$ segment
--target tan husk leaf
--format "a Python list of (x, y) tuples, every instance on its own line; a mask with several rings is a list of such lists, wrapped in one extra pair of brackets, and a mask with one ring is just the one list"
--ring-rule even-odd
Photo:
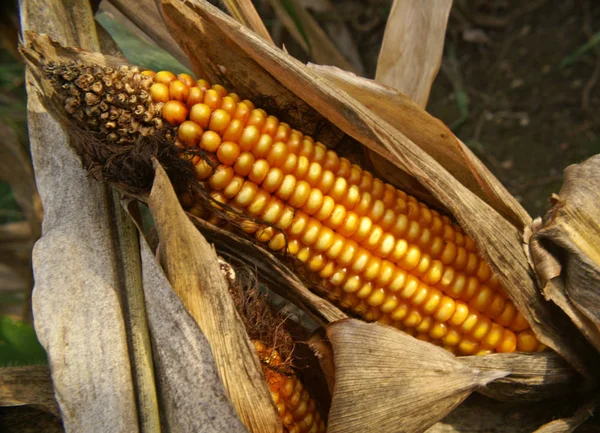
[(600, 351), (600, 165), (600, 154), (580, 164), (567, 166), (564, 182), (559, 194), (553, 197), (554, 206), (545, 216), (541, 225), (537, 223), (532, 229), (534, 233), (529, 240), (529, 251), (545, 296), (559, 305), (570, 317), (592, 344)]
[(147, 244), (142, 237), (141, 246), (143, 273), (143, 283), (156, 370), (157, 381), (160, 392), (162, 415), (171, 432), (194, 432), (217, 433), (225, 432), (238, 433), (247, 432), (231, 405), (216, 368), (209, 344), (196, 323), (188, 313), (175, 293)]
[[(138, 417), (123, 314), (119, 297), (119, 287), (116, 275), (117, 264), (111, 230), (110, 195), (105, 186), (91, 180), (68, 145), (68, 140), (58, 123), (42, 106), (30, 72), (27, 74), (29, 136), (35, 175), (41, 200), (44, 208), (43, 235), (36, 244), (33, 255), (35, 286), (33, 297), (33, 311), (37, 336), (47, 352), (58, 404), (61, 410), (63, 423), (67, 431), (96, 432), (100, 426), (107, 431), (138, 432)], [(64, 44), (80, 46), (92, 50), (99, 49), (91, 8), (87, 2), (39, 1), (20, 1), (22, 29), (47, 32)]]
[(483, 371), (506, 371), (510, 374), (491, 383), (479, 392), (495, 399), (505, 401), (539, 401), (553, 396), (564, 395), (566, 390), (574, 391), (583, 386), (581, 379), (564, 359), (554, 352), (546, 351), (537, 353), (500, 353), (481, 356), (462, 357), (458, 359), (465, 364)]
[[(463, 142), (457, 138), (445, 124), (428, 113), (405, 95), (392, 88), (333, 67), (308, 64), (309, 68), (360, 102), (406, 136), (431, 156), (468, 189), (474, 193), (520, 229), (531, 223), (531, 218), (518, 202)], [(384, 177), (398, 176), (398, 169), (391, 163), (376, 155), (377, 162), (375, 166)], [(398, 182), (402, 183), (406, 174), (401, 172), (405, 176)]]
[(485, 385), (489, 382), (506, 375), (503, 371), (482, 371), (466, 366), (446, 350), (418, 340), (391, 327), (374, 323), (367, 323), (352, 319), (347, 319), (328, 325), (327, 334), (333, 348), (336, 375), (328, 426), (328, 433), (351, 433), (355, 432), (386, 433), (400, 432), (407, 433), (424, 431), (451, 411), (474, 390)]
[[(292, 0), (288, 3), (293, 9), (297, 23), (290, 15), (282, 5), (280, 0), (270, 0), (271, 5), (275, 11), (278, 17), (301, 47), (309, 53), (312, 59), (319, 64), (333, 65), (341, 68), (345, 70), (356, 72), (355, 67), (344, 56), (315, 19), (299, 0)], [(304, 33), (302, 33), (298, 30), (298, 24), (302, 29)]]
[(168, 27), (190, 56), (196, 73), (211, 71), (214, 78), (227, 79), (244, 98), (261, 92), (278, 97), (285, 94), (284, 102), (289, 102), (290, 91), (316, 109), (337, 127), (371, 149), (388, 159), (423, 184), (454, 216), (468, 234), (474, 238), (482, 254), (486, 258), (520, 311), (524, 314), (541, 341), (557, 351), (581, 371), (590, 369), (588, 348), (576, 329), (560, 311), (543, 299), (532, 278), (527, 260), (522, 249), (519, 230), (478, 197), (466, 188), (429, 155), (381, 118), (337, 87), (322, 79), (304, 65), (260, 38), (206, 2), (195, 0), (189, 0), (184, 3), (174, 0), (161, 0), (162, 10)]
[(197, 323), (209, 342), (219, 375), (240, 418), (251, 432), (279, 432), (282, 426), (266, 384), (255, 349), (248, 337), (228, 290), (228, 286), (220, 270), (216, 254), (211, 246), (189, 220), (181, 207), (171, 184), (163, 168), (155, 161), (155, 180), (148, 199), (148, 206), (154, 219), (159, 239), (158, 257), (168, 279), (186, 309)]
[(440, 67), (447, 22), (453, 0), (440, 0), (433, 2), (424, 2), (420, 0), (394, 0), (387, 23), (378, 62), (375, 80), (380, 83), (385, 84), (398, 90), (408, 96), (422, 108), (426, 106), (432, 84)]
[(255, 32), (269, 42), (273, 42), (269, 33), (257, 12), (251, 0), (222, 0), (230, 14), (240, 22)]
[(44, 365), (38, 366), (10, 367), (0, 368), (0, 407), (27, 405), (31, 405), (41, 409), (59, 417), (60, 415), (54, 396), (54, 391), (48, 366)]

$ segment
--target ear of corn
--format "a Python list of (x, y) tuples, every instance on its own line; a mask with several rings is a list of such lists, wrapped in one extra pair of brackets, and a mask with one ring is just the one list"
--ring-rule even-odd
[[(333, 300), (369, 320), (378, 320), (463, 355), (492, 352), (535, 351), (543, 348), (531, 331), (528, 324), (504, 292), (485, 261), (478, 255), (475, 243), (451, 220), (392, 186), (374, 177), (368, 172), (260, 109), (217, 86), (210, 87), (204, 81), (195, 87), (205, 92), (203, 102), (196, 98), (188, 104), (172, 95), (161, 111), (168, 124), (179, 127), (178, 137), (181, 146), (197, 146), (216, 155), (214, 170), (203, 159), (196, 162), (198, 180), (206, 182), (216, 200), (244, 210), (250, 215), (278, 227), (262, 228), (250, 222), (244, 229), (274, 250), (286, 250), (321, 277)], [(151, 89), (167, 81), (178, 82), (172, 74), (167, 77), (159, 72)], [(192, 121), (197, 127), (187, 126)]]
[[(59, 82), (66, 94), (65, 109), (84, 127), (93, 129), (108, 142), (120, 145), (134, 145), (139, 138), (166, 129), (165, 137), (183, 148), (205, 153), (209, 160), (196, 156), (191, 159), (197, 180), (203, 183), (216, 202), (226, 203), (272, 226), (267, 227), (248, 221), (242, 228), (273, 250), (286, 252), (305, 264), (312, 273), (319, 276), (331, 300), (370, 321), (379, 321), (463, 355), (492, 352), (535, 351), (543, 347), (477, 251), (475, 243), (451, 220), (393, 186), (385, 183), (319, 143), (218, 85), (211, 86), (206, 80), (195, 81), (189, 75), (121, 68), (117, 71), (98, 68), (85, 73), (68, 66), (59, 68), (51, 65), (46, 68)], [(202, 209), (192, 208), (191, 213), (202, 213)]]
[(326, 426), (315, 407), (315, 403), (296, 375), (285, 364), (276, 350), (267, 348), (262, 342), (254, 341), (272, 397), (287, 433), (325, 433)]

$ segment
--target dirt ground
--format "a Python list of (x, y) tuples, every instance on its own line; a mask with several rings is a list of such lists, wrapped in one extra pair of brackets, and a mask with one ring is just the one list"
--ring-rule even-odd
[[(600, 152), (600, 119), (597, 114), (600, 107), (600, 42), (583, 54), (577, 51), (600, 30), (600, 2), (593, 0), (455, 0), (449, 22), (442, 67), (433, 87), (427, 110), (446, 123), (469, 146), (520, 201), (533, 216), (542, 215), (549, 208), (548, 197), (561, 189), (563, 168)], [(367, 77), (374, 76), (380, 46), (392, 0), (331, 0), (338, 12), (335, 16), (315, 16), (322, 23), (329, 19), (341, 19), (350, 30), (362, 59)], [(461, 92), (468, 97), (468, 104), (458, 104)]]

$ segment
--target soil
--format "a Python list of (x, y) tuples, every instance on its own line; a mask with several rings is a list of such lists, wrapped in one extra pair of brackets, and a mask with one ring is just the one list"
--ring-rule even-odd
[[(533, 0), (525, 2), (518, 0), (455, 0), (449, 22), (441, 70), (434, 84), (427, 109), (447, 124), (482, 160), (533, 216), (543, 215), (549, 207), (548, 198), (561, 189), (563, 168), (600, 152), (600, 119), (597, 115), (600, 106), (600, 42), (581, 55), (577, 50), (591, 39), (600, 30), (600, 2), (593, 0)], [(374, 77), (380, 45), (392, 0), (331, 0), (337, 10), (336, 17), (314, 15), (323, 24), (332, 19), (342, 20), (350, 31), (363, 61), (366, 77)], [(284, 38), (287, 48), (299, 58), (304, 56), (288, 38)], [(464, 94), (468, 97), (467, 104), (458, 104)], [(561, 64), (570, 59), (568, 67)]]

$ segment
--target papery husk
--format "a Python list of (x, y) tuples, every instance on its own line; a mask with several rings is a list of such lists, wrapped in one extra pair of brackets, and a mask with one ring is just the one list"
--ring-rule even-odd
[(208, 341), (173, 290), (146, 242), (142, 238), (141, 245), (143, 272), (143, 283), (156, 370), (157, 381), (160, 392), (159, 396), (164, 423), (171, 432), (197, 432), (216, 433), (225, 432), (238, 433), (247, 432), (230, 403), (227, 393), (219, 376)]
[(217, 370), (231, 401), (242, 421), (251, 432), (281, 432), (282, 425), (267, 387), (255, 349), (248, 337), (228, 290), (228, 285), (224, 279), (214, 250), (188, 219), (163, 168), (156, 161), (154, 183), (148, 199), (148, 206), (154, 219), (159, 241), (158, 257), (168, 279), (186, 309), (197, 323), (209, 342)]
[(44, 365), (38, 366), (6, 367), (0, 369), (0, 407), (22, 406), (27, 405), (35, 407), (60, 418), (60, 415), (56, 401), (54, 397), (54, 391), (48, 366)]
[(335, 382), (329, 419), (328, 432), (410, 433), (424, 431), (451, 411), (474, 390), (508, 374), (503, 371), (483, 371), (467, 366), (445, 350), (414, 338), (391, 327), (375, 323), (367, 323), (352, 319), (347, 319), (328, 325), (327, 334), (332, 346), (335, 365)]
[(268, 43), (206, 2), (199, 0), (189, 0), (184, 3), (174, 0), (161, 0), (162, 12), (168, 28), (190, 57), (195, 73), (215, 81), (230, 84), (245, 98), (266, 92), (289, 103), (290, 94), (302, 99), (344, 132), (387, 159), (419, 181), (452, 213), (466, 232), (475, 239), (480, 251), (500, 280), (517, 307), (529, 322), (541, 341), (558, 352), (579, 370), (591, 375), (592, 366), (591, 349), (565, 315), (553, 305), (545, 301), (537, 289), (521, 246), (521, 235), (517, 228), (458, 181), (430, 156), (405, 136), (342, 90), (319, 77), (304, 65)]
[(273, 42), (271, 37), (262, 20), (258, 14), (251, 0), (222, 0), (230, 14), (234, 17), (241, 23), (252, 29), (255, 32), (269, 42)]
[(582, 378), (575, 372), (567, 362), (554, 352), (549, 351), (534, 353), (502, 353), (480, 356), (460, 357), (459, 360), (465, 364), (483, 371), (505, 371), (510, 372), (507, 376), (498, 379), (483, 389), (478, 390), (480, 393), (500, 401), (520, 402), (538, 401), (572, 392), (583, 391), (585, 386), (582, 382)]
[[(34, 248), (33, 257), (35, 284), (33, 295), (33, 311), (36, 333), (47, 353), (57, 400), (65, 429), (69, 431), (94, 432), (101, 426), (106, 431), (138, 432), (138, 416), (124, 320), (119, 293), (120, 287), (116, 277), (118, 266), (112, 236), (110, 194), (106, 187), (89, 179), (75, 155), (68, 147), (68, 139), (57, 122), (43, 107), (29, 71), (27, 75), (29, 140), (38, 190), (45, 211), (41, 237)], [(64, 44), (80, 46), (92, 50), (99, 49), (91, 8), (87, 2), (39, 1), (22, 0), (21, 4), (21, 29), (47, 32)]]
[(435, 2), (423, 2), (419, 0), (394, 0), (387, 22), (377, 66), (375, 81), (390, 86), (411, 97), (413, 101), (421, 107), (425, 108), (433, 82), (438, 72), (440, 66), (448, 18), (452, 4), (452, 0), (439, 0)]
[(600, 154), (580, 164), (567, 166), (564, 182), (559, 194), (552, 197), (553, 207), (541, 221), (537, 221), (532, 227), (533, 234), (528, 241), (529, 253), (545, 296), (554, 302), (566, 312), (587, 339), (600, 352)]
[(349, 71), (358, 72), (359, 68), (345, 57), (319, 24), (319, 23), (310, 13), (302, 2), (298, 0), (289, 0), (288, 5), (293, 11), (294, 16), (293, 18), (279, 0), (270, 0), (270, 4), (277, 16), (295, 40), (309, 55), (315, 62), (322, 64), (333, 65)]

